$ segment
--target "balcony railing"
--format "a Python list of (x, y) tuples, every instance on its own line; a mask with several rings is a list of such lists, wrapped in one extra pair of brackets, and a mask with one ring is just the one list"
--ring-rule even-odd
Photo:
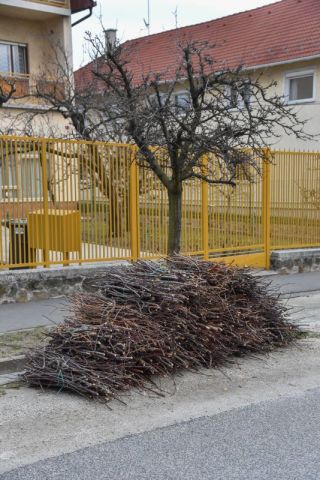
[(13, 98), (18, 97), (24, 97), (30, 95), (30, 77), (28, 74), (0, 73), (0, 90), (5, 94), (9, 94), (12, 90), (14, 84), (15, 90), (12, 96)]
[(28, 97), (33, 96), (33, 103), (37, 97), (41, 104), (41, 100), (45, 102), (51, 98), (61, 102), (65, 97), (65, 87), (64, 83), (56, 79), (39, 79), (28, 74), (2, 73), (0, 71), (0, 94), (7, 95), (12, 99), (21, 101), (25, 103), (29, 103)]

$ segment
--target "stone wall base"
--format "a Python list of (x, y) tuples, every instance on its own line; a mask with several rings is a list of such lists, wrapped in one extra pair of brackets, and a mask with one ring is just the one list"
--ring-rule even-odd
[[(82, 290), (85, 280), (92, 280), (102, 275), (105, 271), (113, 266), (121, 264), (128, 265), (128, 262), (116, 261), (118, 262), (108, 262), (78, 266), (42, 268), (20, 270), (0, 271), (0, 304), (17, 302), (24, 303), (33, 300), (47, 299), (64, 295), (68, 295)], [(308, 249), (285, 250), (273, 251), (271, 255), (271, 269), (281, 274), (288, 274), (315, 271), (320, 271), (320, 248)]]
[(12, 270), (0, 271), (0, 304), (7, 303), (23, 303), (34, 300), (46, 299), (74, 293), (81, 290), (86, 279), (92, 280), (103, 274), (105, 270), (120, 264), (129, 264), (126, 262), (108, 262), (96, 264), (91, 264), (83, 266), (40, 268), (25, 270)]
[(271, 269), (276, 271), (281, 274), (304, 273), (302, 272), (320, 271), (320, 248), (312, 248), (308, 249), (299, 249), (285, 250), (273, 251), (271, 255)]

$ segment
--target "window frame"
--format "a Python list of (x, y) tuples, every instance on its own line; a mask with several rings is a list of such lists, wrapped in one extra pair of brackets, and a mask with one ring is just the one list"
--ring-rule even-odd
[[(284, 92), (288, 105), (300, 104), (311, 103), (315, 102), (316, 98), (316, 77), (314, 68), (310, 68), (308, 69), (290, 71), (285, 73), (285, 92)], [(313, 80), (313, 96), (309, 98), (290, 100), (290, 81), (292, 80), (312, 76)]]
[[(178, 90), (173, 94), (174, 100), (174, 106), (177, 113), (180, 114), (190, 112), (191, 109), (192, 111), (192, 100), (190, 92), (187, 90)], [(185, 103), (188, 103), (189, 107), (190, 108), (184, 108), (181, 104), (179, 107), (177, 100), (179, 96), (181, 96), (188, 97), (188, 101)]]
[(159, 96), (160, 96), (160, 100), (161, 106), (160, 104), (159, 106), (157, 93), (152, 93), (152, 94), (148, 96), (148, 100), (149, 104), (154, 106), (156, 108), (162, 108), (169, 96), (166, 92), (161, 92)]
[[(241, 111), (250, 108), (251, 102), (251, 98), (252, 96), (250, 91), (246, 92), (245, 89), (250, 86), (249, 83), (244, 82), (243, 87), (243, 92), (242, 93), (240, 92), (242, 91), (233, 89), (231, 85), (227, 85), (226, 87), (225, 94), (227, 98), (227, 108), (231, 111)], [(236, 94), (236, 102), (237, 103), (233, 102), (233, 95)], [(247, 101), (245, 98), (247, 94)]]
[[(29, 71), (28, 44), (27, 44), (20, 42), (16, 42), (8, 41), (0, 39), (0, 45), (6, 45), (10, 47), (10, 55), (9, 53), (11, 71), (6, 72), (0, 71), (0, 74), (5, 74), (10, 75), (16, 77), (29, 75)], [(25, 61), (25, 72), (15, 72), (14, 69), (14, 65), (13, 48), (11, 47), (23, 47), (25, 51), (24, 59)]]
[[(16, 158), (10, 155), (6, 160), (7, 163), (2, 163), (0, 166), (0, 204), (6, 202), (12, 203), (42, 201), (43, 199), (43, 190), (41, 164), (40, 156), (29, 152), (22, 160), (26, 162), (36, 162), (35, 166), (31, 164), (27, 166), (20, 163), (18, 167)], [(35, 170), (36, 175), (32, 173), (29, 176), (30, 170), (28, 169)], [(28, 181), (32, 183), (27, 186)], [(26, 177), (23, 179), (23, 174)], [(31, 190), (29, 187), (31, 184)]]

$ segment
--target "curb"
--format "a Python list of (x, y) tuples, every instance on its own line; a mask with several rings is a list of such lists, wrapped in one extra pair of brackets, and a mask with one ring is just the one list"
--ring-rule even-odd
[(14, 384), (14, 388), (16, 388), (16, 384), (17, 386), (18, 384), (22, 386), (22, 382), (21, 375), (25, 372), (16, 372), (18, 373), (2, 374), (0, 376), (0, 388), (12, 388), (12, 384)]
[(5, 358), (0, 360), (0, 375), (20, 372), (24, 370), (26, 358), (24, 354), (19, 356), (12, 357), (8, 358)]

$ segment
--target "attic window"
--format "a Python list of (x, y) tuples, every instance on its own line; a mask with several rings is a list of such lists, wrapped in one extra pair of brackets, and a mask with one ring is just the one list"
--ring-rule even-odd
[(286, 76), (286, 95), (288, 99), (288, 103), (301, 103), (313, 101), (315, 100), (314, 90), (315, 92), (314, 81), (314, 73), (313, 69), (308, 71), (304, 71), (288, 73)]

